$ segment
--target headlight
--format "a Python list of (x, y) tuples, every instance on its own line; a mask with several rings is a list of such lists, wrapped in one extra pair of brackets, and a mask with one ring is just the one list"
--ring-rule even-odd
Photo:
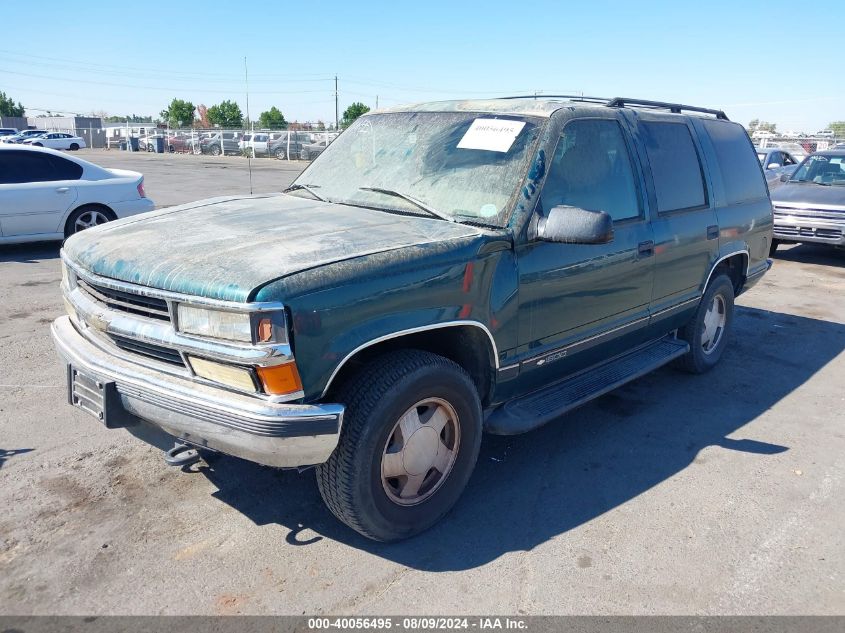
[(63, 261), (61, 264), (61, 270), (62, 282), (63, 286), (69, 290), (73, 290), (76, 286), (76, 275)]
[(250, 313), (229, 312), (205, 309), (183, 304), (178, 304), (178, 328), (181, 332), (203, 336), (251, 343), (253, 339), (252, 334), (252, 322)]
[(186, 304), (179, 304), (177, 310), (177, 325), (180, 332), (206, 337), (252, 343), (288, 343), (288, 338), (284, 314), (281, 310), (269, 312), (233, 312), (197, 307)]

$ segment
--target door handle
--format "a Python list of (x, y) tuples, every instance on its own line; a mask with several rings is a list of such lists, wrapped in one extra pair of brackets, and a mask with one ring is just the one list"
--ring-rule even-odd
[(68, 187), (59, 187), (54, 190), (58, 193), (66, 193), (68, 192), (70, 188)]
[(717, 239), (719, 235), (719, 225), (711, 225), (707, 227), (707, 240)]
[(654, 242), (650, 240), (648, 241), (640, 242), (638, 245), (638, 253), (640, 257), (648, 257), (654, 255)]

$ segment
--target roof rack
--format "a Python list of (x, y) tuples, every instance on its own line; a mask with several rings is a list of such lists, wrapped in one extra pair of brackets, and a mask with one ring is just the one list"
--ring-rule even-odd
[(720, 110), (685, 105), (673, 103), (618, 97), (606, 102), (607, 107), (624, 107), (627, 105), (637, 105), (660, 109), (667, 109), (674, 113), (679, 113), (686, 111), (702, 113), (714, 115), (717, 119), (729, 120), (726, 114)]
[(501, 97), (496, 97), (503, 99), (564, 99), (602, 104), (608, 107), (625, 107), (629, 105), (668, 110), (674, 113), (679, 113), (683, 111), (703, 113), (712, 115), (719, 119), (729, 120), (726, 114), (721, 110), (665, 102), (622, 97), (616, 97), (612, 99), (579, 95), (549, 94), (534, 94), (532, 95), (517, 95)]

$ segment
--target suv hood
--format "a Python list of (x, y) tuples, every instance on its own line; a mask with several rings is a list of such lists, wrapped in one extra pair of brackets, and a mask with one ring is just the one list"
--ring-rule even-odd
[(165, 209), (105, 224), (74, 235), (65, 242), (64, 253), (70, 261), (97, 275), (170, 291), (223, 300), (246, 302), (256, 289), (276, 279), (319, 266), (384, 251), (480, 234), (480, 228), (434, 219), (397, 215), (376, 210), (308, 200), (296, 196), (280, 195), (218, 198)]
[(845, 209), (845, 186), (837, 185), (826, 186), (810, 183), (795, 183), (788, 181), (773, 191), (771, 195), (773, 205), (777, 206), (783, 204), (793, 207), (829, 207)]

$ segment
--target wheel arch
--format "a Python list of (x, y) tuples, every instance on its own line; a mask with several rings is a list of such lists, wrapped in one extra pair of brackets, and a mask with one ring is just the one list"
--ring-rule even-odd
[(388, 352), (400, 349), (414, 349), (432, 352), (455, 362), (469, 374), (478, 391), (482, 404), (486, 403), (492, 394), (494, 377), (498, 366), (498, 351), (492, 333), (482, 323), (474, 321), (455, 321), (399, 331), (375, 338), (357, 347), (347, 354), (333, 370), (321, 395), (322, 399), (335, 392), (363, 365)]
[(750, 260), (749, 251), (747, 249), (738, 249), (722, 255), (721, 254), (711, 267), (702, 287), (700, 292), (704, 293), (714, 275), (718, 271), (723, 272), (729, 276), (733, 283), (735, 295), (739, 295), (744, 285), (748, 272)]

